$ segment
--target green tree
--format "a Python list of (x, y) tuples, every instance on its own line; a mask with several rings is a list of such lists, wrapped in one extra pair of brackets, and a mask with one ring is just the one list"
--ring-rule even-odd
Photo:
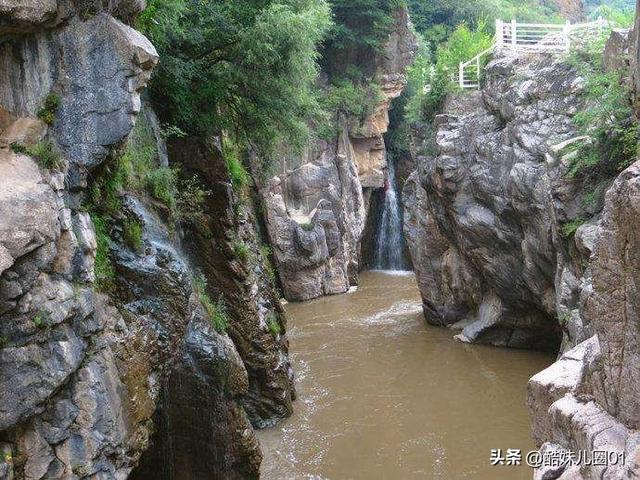
[(193, 135), (204, 136), (226, 132), (238, 142), (251, 147), (263, 158), (269, 158), (281, 142), (301, 146), (307, 134), (306, 120), (318, 107), (313, 87), (318, 71), (318, 47), (331, 23), (329, 5), (323, 0), (152, 0), (140, 19), (139, 27), (155, 41), (162, 60), (151, 83), (151, 91), (157, 110), (164, 120)]

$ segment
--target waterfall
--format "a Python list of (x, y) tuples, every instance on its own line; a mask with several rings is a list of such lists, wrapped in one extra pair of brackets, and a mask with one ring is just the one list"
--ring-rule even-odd
[(400, 209), (401, 208), (398, 196), (395, 171), (395, 163), (389, 158), (388, 165), (388, 174), (385, 186), (383, 210), (375, 242), (374, 268), (382, 270), (402, 270), (404, 267), (403, 254), (402, 215)]

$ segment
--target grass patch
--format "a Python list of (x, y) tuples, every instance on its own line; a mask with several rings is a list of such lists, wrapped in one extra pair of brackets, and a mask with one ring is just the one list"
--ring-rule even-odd
[(100, 290), (105, 291), (111, 290), (115, 282), (116, 274), (114, 266), (111, 258), (110, 249), (111, 239), (110, 241), (108, 223), (105, 217), (93, 212), (91, 217), (95, 230), (97, 242), (97, 246), (94, 271), (95, 269), (96, 284)]
[(175, 211), (176, 203), (175, 195), (177, 186), (177, 171), (167, 167), (162, 167), (149, 171), (146, 176), (145, 187), (148, 194), (155, 199), (159, 201), (169, 208), (172, 212)]
[(61, 104), (61, 100), (60, 96), (54, 93), (49, 93), (45, 99), (43, 107), (37, 112), (37, 117), (50, 126), (55, 122), (55, 116)]
[(131, 249), (137, 252), (141, 252), (143, 245), (143, 229), (141, 223), (136, 219), (127, 218), (123, 223), (123, 236), (125, 244)]
[(240, 192), (250, 185), (251, 178), (248, 172), (242, 163), (240, 148), (228, 138), (223, 139), (223, 153), (233, 187), (236, 191)]
[(35, 159), (42, 168), (50, 169), (54, 170), (59, 169), (62, 165), (62, 157), (59, 151), (52, 141), (46, 140), (29, 147), (14, 142), (10, 146), (12, 151), (17, 154), (27, 155)]
[(219, 333), (224, 333), (227, 329), (229, 325), (229, 319), (226, 305), (222, 294), (215, 303), (207, 292), (207, 282), (204, 275), (200, 275), (195, 278), (193, 287), (198, 296), (200, 301), (207, 313), (210, 319), (212, 327)]

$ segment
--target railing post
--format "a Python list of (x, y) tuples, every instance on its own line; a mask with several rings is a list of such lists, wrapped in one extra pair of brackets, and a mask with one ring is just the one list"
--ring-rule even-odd
[(515, 19), (512, 19), (511, 26), (511, 34), (512, 36), (511, 41), (512, 49), (515, 51), (517, 48), (517, 23)]
[(477, 74), (477, 79), (478, 89), (480, 86), (480, 79), (481, 65), (480, 56), (477, 56), (476, 60)]
[(463, 62), (460, 62), (459, 65), (459, 85), (461, 89), (464, 89), (464, 69)]
[(504, 25), (502, 20), (500, 19), (496, 19), (496, 45), (497, 51), (501, 51), (503, 47), (504, 43)]
[(597, 21), (598, 25), (598, 33), (600, 36), (603, 32), (604, 28), (604, 20), (602, 16), (599, 16)]
[(563, 29), (564, 40), (566, 52), (570, 50), (570, 36), (571, 24), (569, 20), (567, 20), (565, 25)]

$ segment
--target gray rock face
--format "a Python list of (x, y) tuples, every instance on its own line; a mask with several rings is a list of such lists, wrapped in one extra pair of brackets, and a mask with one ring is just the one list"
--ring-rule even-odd
[[(533, 435), (542, 452), (607, 450), (619, 460), (610, 466), (595, 464), (537, 469), (534, 478), (599, 479), (636, 478), (640, 473), (638, 379), (638, 274), (640, 270), (638, 210), (640, 206), (640, 163), (635, 163), (616, 178), (600, 205), (587, 205), (583, 197), (588, 188), (566, 175), (570, 157), (566, 147), (586, 139), (576, 137), (570, 117), (582, 107), (579, 95), (582, 81), (566, 66), (553, 58), (496, 58), (487, 67), (487, 85), (482, 91), (448, 103), (447, 113), (436, 118), (436, 157), (418, 156), (418, 168), (404, 185), (406, 203), (405, 230), (429, 322), (461, 330), (458, 339), (504, 346), (557, 349), (560, 332), (563, 338), (558, 361), (529, 380), (527, 401), (531, 415)], [(617, 32), (608, 45), (606, 55), (611, 65), (626, 66), (627, 41)], [(562, 227), (575, 218), (593, 218), (568, 236)]]
[(337, 119), (337, 137), (330, 142), (315, 140), (307, 148), (302, 158), (290, 159), (284, 163), (279, 174), (270, 180), (260, 191), (265, 203), (267, 227), (285, 296), (289, 300), (302, 301), (320, 296), (347, 292), (350, 286), (357, 284), (360, 261), (360, 244), (366, 221), (370, 189), (382, 188), (386, 174), (386, 150), (383, 135), (388, 130), (390, 102), (400, 95), (406, 83), (405, 70), (412, 60), (416, 50), (416, 43), (406, 10), (401, 9), (396, 14), (396, 26), (381, 57), (371, 61), (376, 65), (381, 81), (384, 97), (371, 116), (363, 121), (341, 117)]
[[(556, 278), (559, 263), (566, 257), (559, 232), (561, 224), (584, 213), (574, 187), (562, 174), (567, 170), (561, 158), (562, 142), (571, 141), (575, 134), (570, 117), (581, 104), (577, 96), (580, 82), (569, 68), (551, 59), (501, 57), (494, 60), (487, 66), (487, 84), (481, 93), (472, 93), (462, 102), (449, 102), (450, 110), (435, 120), (437, 154), (435, 158), (418, 157), (418, 169), (407, 181), (404, 192), (406, 203), (405, 230), (422, 293), (425, 313), (429, 322), (461, 330), (459, 340), (514, 347), (556, 349), (561, 332), (556, 320)], [(570, 295), (576, 295), (577, 285), (571, 284)]]
[[(134, 16), (145, 3), (139, 0), (101, 1), (70, 0), (13, 2), (0, 0), (0, 173), (0, 423), (0, 479), (81, 478), (124, 479), (132, 473), (153, 440), (162, 454), (164, 445), (183, 443), (183, 449), (174, 448), (171, 464), (180, 471), (180, 478), (204, 478), (206, 471), (221, 478), (257, 478), (261, 454), (243, 403), (250, 393), (250, 376), (229, 336), (216, 332), (192, 288), (192, 272), (171, 230), (143, 200), (128, 196), (124, 201), (127, 215), (138, 217), (142, 225), (144, 250), (136, 253), (127, 248), (117, 227), (108, 233), (116, 272), (110, 297), (97, 292), (94, 283), (98, 240), (90, 215), (81, 207), (91, 176), (101, 175), (98, 168), (112, 152), (124, 143), (140, 109), (140, 93), (158, 59), (154, 48), (144, 37), (118, 20)], [(61, 150), (62, 161), (58, 172), (41, 168), (28, 156), (14, 154), (8, 147), (12, 141), (32, 146), (45, 138)], [(48, 127), (34, 117), (51, 92), (61, 99), (52, 127)], [(156, 472), (151, 478), (173, 478), (175, 471)], [(192, 442), (181, 442), (197, 430)]]

